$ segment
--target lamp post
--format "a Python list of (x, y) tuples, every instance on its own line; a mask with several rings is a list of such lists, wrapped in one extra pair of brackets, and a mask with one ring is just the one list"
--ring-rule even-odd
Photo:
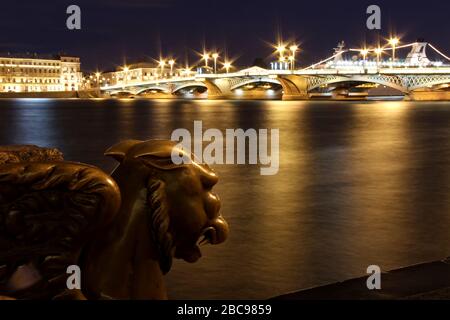
[(292, 52), (291, 60), (290, 58), (291, 62), (291, 66), (293, 72), (295, 69), (296, 52), (298, 51), (298, 47), (297, 45), (293, 45), (290, 47), (290, 51)]
[(380, 57), (383, 51), (383, 49), (379, 47), (375, 49), (375, 52), (377, 56), (377, 66), (379, 66), (380, 62)]
[(286, 65), (287, 65), (286, 61), (286, 57), (285, 56), (281, 56), (279, 62), (280, 60), (280, 70), (285, 70), (287, 69)]
[(209, 53), (207, 53), (205, 52), (202, 57), (205, 62), (205, 67), (208, 68), (208, 61), (210, 58), (210, 57)]
[(218, 53), (214, 53), (212, 56), (212, 57), (214, 60), (214, 72), (216, 75), (217, 71), (217, 61), (219, 57), (219, 54)]
[(170, 74), (172, 77), (173, 73), (173, 70), (175, 62), (172, 58), (168, 63), (170, 67)]
[(228, 74), (231, 67), (232, 67), (231, 63), (226, 61), (223, 66), (226, 71), (227, 75)]
[(392, 47), (392, 68), (395, 61), (396, 46), (399, 44), (399, 39), (395, 37), (396, 38), (391, 38), (389, 41), (389, 42)]
[(159, 66), (161, 69), (161, 79), (164, 75), (164, 68), (166, 63), (162, 58), (159, 62)]
[(294, 69), (294, 67), (293, 67), (295, 59), (294, 56), (289, 56), (288, 59), (290, 66), (291, 71), (295, 70)]
[(367, 49), (362, 49), (360, 52), (363, 57), (363, 61), (366, 61), (367, 56), (369, 52), (369, 50)]
[(284, 61), (284, 51), (286, 50), (286, 46), (281, 44), (277, 47), (277, 51), (279, 54), (279, 61), (282, 62)]

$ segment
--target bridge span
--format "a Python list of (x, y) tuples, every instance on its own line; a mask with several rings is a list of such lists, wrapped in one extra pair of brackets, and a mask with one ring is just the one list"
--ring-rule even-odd
[(279, 68), (266, 69), (258, 67), (253, 67), (229, 73), (198, 73), (157, 78), (144, 81), (130, 79), (111, 85), (100, 87), (103, 92), (110, 95), (118, 93), (127, 93), (138, 96), (145, 96), (157, 93), (172, 97), (202, 96), (211, 99), (240, 99), (249, 94), (257, 92), (257, 97), (278, 98), (285, 100), (305, 100), (315, 98), (352, 99), (365, 99), (374, 91), (389, 91), (391, 95), (398, 95), (411, 100), (450, 100), (450, 66), (442, 63), (432, 63), (426, 58), (425, 51), (416, 47), (424, 44), (416, 43), (411, 52), (420, 51), (423, 56), (417, 61), (429, 61), (425, 63), (414, 63), (410, 60), (405, 62), (398, 62), (359, 60), (343, 60), (343, 53), (348, 52), (343, 50), (332, 57), (319, 63), (306, 68), (296, 70)]

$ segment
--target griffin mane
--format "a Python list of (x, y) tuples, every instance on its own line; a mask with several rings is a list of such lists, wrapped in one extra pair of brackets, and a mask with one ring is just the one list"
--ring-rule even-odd
[(159, 264), (162, 272), (166, 274), (170, 271), (172, 263), (173, 238), (170, 232), (170, 218), (168, 212), (167, 201), (164, 190), (165, 186), (164, 182), (157, 180), (151, 180), (147, 189), (147, 206), (148, 208), (147, 215), (151, 237), (153, 242), (157, 248)]

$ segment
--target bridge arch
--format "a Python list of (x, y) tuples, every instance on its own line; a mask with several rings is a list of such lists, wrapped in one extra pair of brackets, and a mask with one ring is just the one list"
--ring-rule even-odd
[(252, 79), (242, 79), (244, 80), (238, 82), (231, 85), (230, 90), (232, 91), (241, 87), (252, 84), (261, 83), (268, 83), (275, 84), (281, 86), (283, 85), (278, 80), (270, 78), (254, 78)]
[(161, 86), (151, 86), (149, 87), (143, 88), (137, 91), (136, 94), (137, 95), (143, 94), (144, 92), (148, 91), (152, 91), (152, 90), (161, 92), (166, 93), (170, 93), (170, 91), (167, 87)]
[(132, 95), (136, 94), (131, 90), (127, 89), (121, 89), (123, 90), (116, 89), (118, 90), (114, 90), (108, 91), (109, 95), (114, 96), (112, 95), (123, 94), (128, 94)]
[(376, 75), (360, 75), (347, 77), (342, 76), (336, 77), (337, 76), (330, 77), (326, 77), (322, 78), (322, 81), (313, 81), (308, 88), (308, 91), (312, 91), (324, 85), (330, 85), (349, 82), (364, 83), (369, 83), (382, 85), (399, 91), (405, 94), (409, 93), (408, 88), (404, 86), (401, 78), (396, 76)]
[(207, 85), (205, 83), (198, 81), (194, 81), (190, 82), (181, 84), (173, 89), (172, 93), (176, 93), (180, 91), (181, 90), (188, 88), (195, 87), (199, 87), (203, 88), (208, 89)]
[(412, 90), (416, 90), (428, 88), (432, 88), (432, 87), (441, 85), (450, 84), (450, 75), (435, 75), (423, 76), (419, 76), (415, 75), (417, 76), (405, 76), (404, 75), (403, 80), (408, 89), (412, 91)]

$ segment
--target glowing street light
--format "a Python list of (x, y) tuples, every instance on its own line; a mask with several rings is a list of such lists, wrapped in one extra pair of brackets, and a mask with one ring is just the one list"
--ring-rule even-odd
[(399, 43), (400, 42), (398, 38), (396, 37), (389, 39), (389, 43), (392, 47), (392, 61), (394, 64), (395, 60), (395, 53), (396, 47)]
[(165, 60), (161, 59), (159, 62), (159, 66), (161, 69), (161, 77), (163, 76), (165, 64), (166, 64)]
[(171, 76), (173, 74), (173, 70), (175, 62), (172, 58), (168, 63), (170, 67), (170, 72)]
[(184, 74), (185, 76), (189, 76), (191, 74), (192, 70), (192, 69), (187, 62), (185, 66), (183, 69), (180, 69), (183, 75)]
[(284, 61), (284, 53), (286, 50), (286, 46), (282, 44), (280, 44), (276, 49), (280, 56), (280, 62)]
[(183, 74), (184, 72), (185, 76), (189, 76), (191, 72), (191, 68), (188, 66), (187, 65), (185, 69), (183, 69)]
[(292, 72), (294, 69), (294, 67), (293, 67), (295, 60), (294, 56), (289, 56), (288, 58)]
[(216, 75), (217, 71), (217, 61), (219, 57), (219, 54), (218, 53), (214, 53), (213, 55), (212, 53), (212, 57), (214, 60), (214, 72)]
[(377, 65), (379, 65), (380, 61), (380, 57), (383, 52), (383, 49), (379, 47), (375, 49), (374, 52), (376, 53), (377, 57)]
[(224, 61), (223, 68), (225, 69), (227, 74), (228, 74), (231, 68), (232, 68), (232, 64), (230, 62), (226, 61), (225, 63)]
[(210, 57), (209, 53), (207, 53), (205, 52), (202, 57), (202, 58), (205, 62), (205, 67), (208, 68), (208, 61), (210, 58)]
[(291, 47), (290, 45), (290, 50), (292, 53), (292, 55), (290, 59), (291, 61), (291, 66), (292, 70), (295, 70), (295, 65), (296, 53), (298, 50), (298, 46), (296, 45), (292, 45)]
[(363, 60), (366, 61), (367, 56), (369, 52), (369, 50), (365, 48), (363, 49), (361, 49), (360, 52), (363, 57)]

